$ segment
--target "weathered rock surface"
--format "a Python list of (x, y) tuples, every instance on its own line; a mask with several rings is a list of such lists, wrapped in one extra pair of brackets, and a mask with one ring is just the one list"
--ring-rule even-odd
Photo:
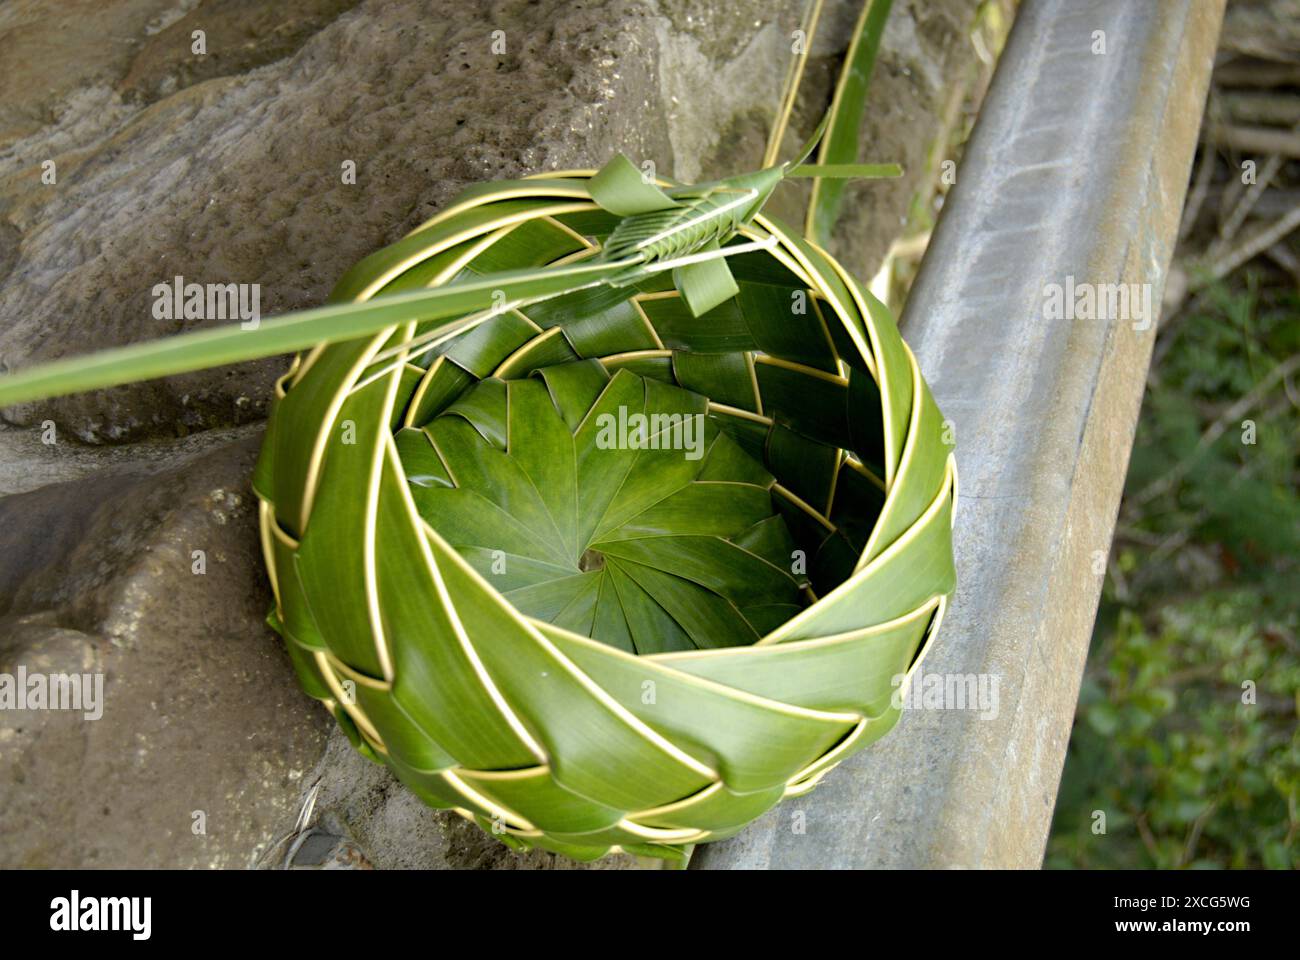
[[(150, 288), (181, 274), (189, 281), (259, 283), (264, 315), (320, 302), (349, 264), (420, 223), (465, 184), (548, 168), (597, 165), (617, 150), (689, 181), (757, 166), (785, 74), (800, 6), (773, 0), (539, 0), (465, 4), (424, 0), (308, 0), (292, 4), (230, 0), (14, 0), (0, 8), (0, 371), (172, 332), (187, 324), (153, 318)], [(542, 853), (518, 857), (455, 816), (428, 811), (383, 770), (354, 755), (320, 709), (297, 690), (278, 642), (262, 622), (268, 602), (247, 478), (271, 382), (283, 364), (270, 360), (0, 411), (0, 498), (0, 533), (0, 669), (104, 671), (106, 712), (95, 722), (55, 712), (0, 715), (0, 865), (274, 865), (309, 790), (316, 788), (315, 821), (381, 867), (565, 868), (568, 862)], [(865, 121), (863, 158), (903, 162), (906, 178), (851, 186), (837, 252), (862, 276), (873, 273), (937, 160), (929, 154), (974, 57), (967, 35), (976, 0), (896, 0)], [(854, 18), (856, 3), (829, 1), (787, 148), (821, 115)], [(206, 550), (207, 574), (192, 574), (192, 550)], [(772, 208), (797, 217), (793, 189)], [(206, 812), (206, 835), (191, 832), (193, 811)], [(193, 31), (204, 30), (205, 56), (192, 53)], [(345, 160), (356, 162), (356, 184), (342, 180)], [(44, 161), (54, 160), (56, 183), (42, 182)], [(52, 422), (57, 443), (40, 442)], [(507, 52), (492, 51), (497, 29)]]
[(56, 485), (0, 499), (0, 672), (103, 674), (102, 716), (87, 720), (82, 712), (0, 709), (0, 866), (202, 866), (243, 867), (278, 824), (297, 813), (303, 778), (315, 765), (325, 744), (328, 718), (290, 684), (287, 658), (262, 625), (268, 599), (255, 538), (249, 536), (257, 510), (245, 487), (261, 431), (252, 428), (237, 442), (162, 473), (135, 469)]

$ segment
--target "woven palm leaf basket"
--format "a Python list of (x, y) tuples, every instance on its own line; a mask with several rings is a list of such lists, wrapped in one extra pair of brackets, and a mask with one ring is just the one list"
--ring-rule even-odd
[[(956, 480), (938, 409), (889, 312), (828, 254), (760, 213), (728, 240), (734, 293), (697, 316), (666, 271), (620, 288), (598, 284), (520, 307), (497, 309), (455, 322), (407, 322), (301, 354), (281, 381), (254, 484), (276, 606), (270, 620), (283, 635), (304, 688), (327, 705), (359, 750), (383, 762), (425, 802), (470, 817), (505, 842), (591, 860), (614, 850), (672, 858), (685, 846), (726, 837), (783, 799), (808, 792), (835, 765), (884, 734), (897, 722), (900, 681), (918, 662), (955, 584), (950, 539)], [(362, 260), (338, 283), (332, 301), (357, 301), (527, 268), (597, 261), (622, 218), (593, 198), (593, 171), (573, 171), (475, 187), (404, 239)]]
[[(829, 114), (795, 162), (774, 163), (804, 60), (795, 61), (763, 170), (694, 186), (656, 178), (618, 155), (602, 168), (476, 185), (402, 240), (365, 258), (342, 278), (327, 304), (253, 325), (209, 328), (0, 376), (0, 406), (296, 351), (291, 369), (280, 379), (252, 486), (260, 501), (260, 533), (275, 603), (268, 622), (282, 635), (304, 689), (327, 706), (360, 752), (386, 765), (424, 802), (469, 817), (507, 844), (591, 860), (615, 851), (682, 861), (693, 844), (727, 837), (783, 799), (809, 792), (830, 769), (893, 728), (909, 678), (933, 640), (954, 585), (951, 530), (957, 480), (940, 413), (888, 310), (823, 249), (761, 211), (785, 177), (841, 178), (880, 175), (882, 165), (854, 164), (865, 81), (890, 3), (865, 4)], [(835, 207), (813, 187), (823, 233)], [(810, 37), (821, 2), (813, 2), (806, 21)], [(820, 164), (803, 164), (821, 142)]]

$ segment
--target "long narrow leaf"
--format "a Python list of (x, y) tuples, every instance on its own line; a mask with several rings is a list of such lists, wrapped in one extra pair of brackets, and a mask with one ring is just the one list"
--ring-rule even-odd
[(784, 86), (784, 91), (776, 120), (770, 132), (763, 163), (764, 168), (776, 164), (785, 131), (794, 108), (809, 53), (813, 44), (824, 0), (809, 0), (801, 28), (804, 35), (802, 49), (792, 62)]
[(318, 344), (355, 338), (404, 322), (447, 319), (492, 307), (501, 301), (536, 300), (564, 293), (607, 278), (627, 269), (627, 263), (602, 262), (498, 273), (481, 279), (433, 288), (293, 312), (264, 322), (249, 330), (233, 324), (47, 363), (0, 378), (0, 406), (177, 374), (306, 349)]
[[(852, 164), (856, 159), (863, 110), (883, 31), (893, 0), (867, 0), (855, 29), (854, 37), (849, 47), (831, 107), (831, 120), (818, 157), (819, 164), (830, 165)], [(805, 234), (820, 245), (826, 245), (839, 213), (845, 185), (841, 179), (814, 180), (805, 227)]]
[(786, 172), (786, 176), (792, 178), (863, 179), (884, 179), (901, 177), (903, 172), (902, 167), (896, 163), (879, 163), (875, 164), (821, 164), (811, 165), (803, 164), (795, 166)]

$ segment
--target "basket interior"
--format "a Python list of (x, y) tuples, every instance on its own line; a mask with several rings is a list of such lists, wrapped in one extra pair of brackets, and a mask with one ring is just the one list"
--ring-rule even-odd
[[(771, 251), (754, 251), (728, 258), (740, 293), (698, 318), (691, 315), (667, 271), (634, 287), (596, 286), (480, 319), (450, 337), (429, 324), (415, 327), (405, 350), (408, 377), (420, 381), (394, 419), (399, 456), (420, 515), (521, 612), (638, 654), (752, 644), (851, 575), (884, 503), (884, 447), (880, 393), (870, 368), (830, 303)], [(616, 218), (592, 210), (533, 218), (484, 239), (471, 239), (393, 279), (381, 293), (416, 288), (456, 263), (455, 279), (594, 256)]]

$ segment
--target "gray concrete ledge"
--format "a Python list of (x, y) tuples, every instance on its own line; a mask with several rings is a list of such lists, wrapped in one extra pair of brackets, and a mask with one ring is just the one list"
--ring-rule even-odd
[(1042, 861), (1155, 332), (1155, 322), (1139, 308), (1121, 319), (1051, 319), (1045, 307), (1050, 284), (1137, 284), (1157, 313), (1187, 183), (1224, 4), (1218, 0), (1025, 0), (904, 315), (904, 332), (954, 429), (960, 482), (955, 534), (959, 587), (937, 642), (922, 664), (924, 675), (977, 675), (997, 686), (996, 710), (909, 709), (891, 735), (834, 771), (808, 796), (775, 809), (735, 839), (698, 849), (692, 868), (1037, 867)]

